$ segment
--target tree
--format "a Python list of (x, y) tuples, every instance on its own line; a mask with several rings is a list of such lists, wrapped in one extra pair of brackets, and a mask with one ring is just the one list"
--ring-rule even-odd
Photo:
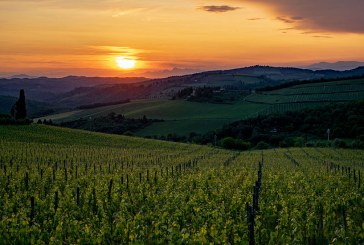
[(11, 109), (11, 113), (12, 117), (16, 119), (17, 120), (21, 120), (26, 118), (26, 106), (25, 97), (25, 93), (23, 89), (21, 89), (19, 94), (19, 98), (18, 99)]

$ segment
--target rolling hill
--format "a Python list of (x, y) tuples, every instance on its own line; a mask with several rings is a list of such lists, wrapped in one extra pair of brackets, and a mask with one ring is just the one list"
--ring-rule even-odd
[[(31, 100), (26, 100), (27, 109), (27, 113), (29, 117), (33, 118), (34, 117), (38, 117), (54, 113), (59, 109), (54, 106), (47, 103)], [(11, 107), (12, 107), (17, 100), (19, 98), (15, 97), (7, 96), (1, 96), (0, 94), (0, 114), (10, 114)]]
[(315, 71), (306, 69), (262, 66), (247, 67), (229, 70), (213, 71), (203, 72), (190, 75), (177, 76), (159, 79), (155, 79), (149, 80), (145, 78), (119, 78), (77, 77), (71, 76), (63, 78), (5, 79), (0, 79), (0, 95), (11, 96), (17, 96), (20, 89), (25, 89), (27, 99), (40, 101), (54, 104), (60, 107), (75, 108), (81, 105), (112, 102), (130, 99), (163, 99), (170, 98), (177, 92), (186, 87), (220, 87), (238, 89), (258, 89), (267, 86), (273, 86), (291, 81), (350, 77), (364, 75), (364, 67), (357, 68), (352, 70), (344, 71), (325, 70)]
[(59, 103), (75, 107), (81, 104), (88, 104), (92, 99), (95, 103), (115, 101), (125, 99), (144, 99), (148, 98), (157, 99), (163, 99), (170, 98), (177, 92), (186, 87), (202, 87), (206, 86), (213, 87), (221, 87), (239, 89), (256, 89), (268, 86), (272, 86), (284, 83), (290, 81), (304, 80), (327, 79), (364, 75), (364, 67), (348, 71), (338, 71), (330, 70), (314, 71), (306, 69), (277, 67), (261, 66), (254, 66), (250, 67), (229, 70), (213, 71), (204, 72), (188, 75), (171, 77), (146, 81), (142, 84), (101, 86), (86, 87), (74, 89), (73, 91), (58, 95), (51, 100), (52, 103)]
[(75, 120), (82, 118), (87, 118), (91, 120), (96, 117), (107, 115), (112, 112), (123, 115), (129, 118), (142, 118), (145, 114), (148, 118), (157, 119), (163, 119), (163, 122), (156, 122), (149, 126), (135, 133), (141, 136), (167, 135), (170, 134), (186, 135), (192, 132), (199, 133), (204, 133), (215, 130), (227, 123), (255, 116), (259, 114), (264, 115), (276, 112), (299, 110), (304, 108), (320, 106), (326, 103), (338, 103), (364, 99), (364, 78), (361, 79), (352, 79), (328, 82), (303, 84), (281, 89), (266, 92), (252, 93), (244, 97), (232, 104), (219, 104), (192, 102), (184, 100), (150, 99), (140, 100), (135, 100), (125, 104), (117, 105), (81, 110), (76, 110), (64, 113), (52, 115), (45, 118), (58, 123)]
[(20, 89), (24, 89), (26, 93), (26, 97), (32, 100), (40, 101), (45, 102), (51, 102), (55, 96), (68, 92), (80, 87), (89, 87), (96, 86), (102, 84), (116, 84), (135, 83), (142, 82), (148, 80), (145, 78), (119, 78), (97, 77), (85, 77), (69, 76), (62, 78), (49, 78), (45, 77), (33, 78), (19, 78), (5, 79), (7, 78), (0, 79), (0, 95), (9, 96), (18, 96)]
[(326, 62), (321, 62), (313, 64), (310, 65), (305, 67), (306, 69), (317, 70), (323, 70), (328, 69), (342, 71), (353, 69), (357, 68), (358, 67), (364, 66), (364, 62), (354, 61), (339, 61), (337, 62), (332, 62), (334, 63)]

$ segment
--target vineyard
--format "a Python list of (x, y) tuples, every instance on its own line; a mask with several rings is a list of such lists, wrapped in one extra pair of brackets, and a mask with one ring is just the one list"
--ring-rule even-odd
[(0, 244), (81, 244), (148, 243), (186, 243), (291, 244), (364, 244), (364, 189), (363, 184), (364, 162), (364, 151), (315, 148), (297, 148), (242, 152), (228, 151), (210, 147), (165, 142), (59, 128), (41, 125), (0, 127)]

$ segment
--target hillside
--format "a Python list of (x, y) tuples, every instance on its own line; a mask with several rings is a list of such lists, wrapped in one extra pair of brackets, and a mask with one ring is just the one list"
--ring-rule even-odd
[(342, 71), (353, 69), (357, 68), (358, 67), (364, 66), (364, 62), (354, 61), (340, 61), (332, 63), (328, 62), (321, 62), (313, 64), (310, 65), (305, 67), (306, 69), (317, 70), (323, 70), (328, 69)]
[[(334, 239), (340, 243), (363, 243), (363, 186), (359, 177), (363, 170), (364, 151), (353, 150), (312, 148), (295, 148), (244, 152), (228, 151), (210, 147), (157, 141), (116, 135), (111, 135), (39, 125), (25, 126), (0, 126), (0, 198), (1, 202), (0, 241), (5, 244), (14, 243), (19, 244), (59, 242), (63, 244), (124, 243), (142, 243), (146, 242), (170, 244), (189, 243), (249, 243), (249, 227), (254, 221), (257, 239), (264, 244), (290, 242), (316, 244), (320, 241), (328, 243)], [(343, 218), (350, 225), (343, 227)], [(321, 228), (317, 223), (330, 224)]]
[(85, 110), (77, 110), (45, 117), (57, 123), (75, 120), (82, 118), (92, 119), (101, 116), (105, 116), (112, 112), (123, 115), (129, 118), (142, 118), (144, 115), (152, 119), (163, 119), (163, 122), (156, 122), (149, 126), (134, 133), (141, 136), (167, 136), (168, 134), (187, 135), (192, 132), (197, 133), (204, 133), (220, 128), (225, 124), (242, 119), (279, 112), (299, 110), (304, 108), (320, 106), (326, 103), (346, 102), (356, 100), (364, 99), (364, 79), (351, 79), (338, 81), (299, 85), (267, 92), (253, 93), (243, 97), (231, 104), (201, 103), (182, 100), (168, 100), (164, 99), (144, 100), (136, 100), (126, 104), (108, 106)]
[[(314, 71), (306, 69), (278, 67), (262, 66), (247, 67), (229, 70), (213, 71), (202, 72), (190, 75), (178, 76), (150, 80), (145, 82), (140, 86), (134, 86), (127, 88), (123, 85), (117, 85), (104, 87), (98, 86), (83, 88), (78, 88), (72, 91), (59, 95), (52, 100), (53, 103), (63, 103), (69, 106), (89, 103), (91, 97), (96, 103), (114, 101), (125, 99), (143, 99), (147, 98), (160, 99), (167, 99), (172, 97), (175, 93), (184, 88), (189, 87), (201, 87), (205, 86), (216, 87), (221, 87), (240, 90), (255, 89), (267, 86), (272, 86), (290, 81), (302, 80), (323, 79), (337, 78), (364, 75), (364, 68), (359, 68), (347, 71), (340, 71), (328, 70)], [(108, 98), (109, 94), (111, 94), (111, 98)]]
[(49, 78), (45, 77), (33, 78), (26, 78), (0, 79), (0, 95), (9, 96), (17, 96), (20, 89), (24, 89), (28, 98), (34, 100), (45, 102), (52, 102), (55, 96), (65, 93), (77, 88), (82, 87), (89, 87), (96, 86), (102, 84), (114, 84), (134, 83), (143, 82), (147, 80), (146, 78), (119, 78), (97, 77), (85, 77), (70, 76), (62, 78)]
[[(28, 117), (32, 118), (34, 117), (38, 117), (54, 113), (57, 109), (56, 107), (47, 103), (31, 100), (26, 100), (27, 110)], [(1, 96), (0, 94), (0, 114), (10, 114), (11, 107), (12, 107), (18, 98), (17, 97), (5, 96)]]
[(227, 70), (202, 72), (190, 75), (178, 76), (149, 80), (145, 78), (124, 78), (90, 77), (78, 77), (72, 76), (61, 78), (26, 78), (0, 79), (0, 95), (9, 96), (16, 96), (20, 89), (25, 89), (28, 99), (35, 100), (55, 104), (61, 107), (75, 108), (81, 105), (97, 103), (105, 103), (130, 99), (144, 99), (148, 98), (161, 99), (171, 98), (175, 93), (184, 88), (189, 87), (201, 87), (206, 86), (242, 90), (256, 89), (268, 86), (273, 86), (290, 81), (350, 77), (364, 75), (364, 67), (346, 71), (323, 70), (315, 71), (306, 69), (262, 66), (253, 66), (249, 67)]

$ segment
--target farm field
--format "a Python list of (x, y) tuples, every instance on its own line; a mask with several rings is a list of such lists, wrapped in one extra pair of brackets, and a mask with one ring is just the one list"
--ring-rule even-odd
[(53, 115), (46, 117), (57, 123), (64, 121), (76, 120), (80, 118), (92, 118), (100, 116), (104, 116), (112, 112), (125, 115), (130, 118), (142, 118), (145, 114), (148, 118), (157, 119), (163, 119), (165, 122), (157, 122), (134, 133), (139, 136), (158, 136), (171, 134), (186, 135), (192, 132), (199, 133), (205, 133), (219, 128), (228, 123), (250, 117), (280, 112), (299, 110), (309, 107), (314, 107), (321, 106), (325, 103), (342, 102), (364, 99), (364, 79), (355, 79), (330, 82), (318, 83), (299, 85), (267, 92), (253, 93), (233, 104), (218, 104), (191, 102), (183, 100), (168, 100), (157, 99), (139, 100), (124, 104), (83, 110), (79, 110)]
[[(364, 243), (364, 190), (363, 185), (364, 151), (360, 150), (321, 148), (296, 148), (238, 152), (203, 146), (174, 143), (39, 125), (24, 126), (0, 126), (0, 244), (59, 243), (71, 244), (78, 243), (149, 243), (229, 243), (248, 244), (252, 237), (257, 244), (360, 244)], [(254, 222), (254, 233), (251, 224), (252, 218)]]
[(253, 95), (246, 99), (248, 101), (257, 103), (276, 104), (299, 103), (328, 102), (346, 102), (348, 101), (364, 99), (364, 79), (355, 79), (353, 80), (346, 80), (330, 82), (307, 84), (299, 85), (267, 92), (263, 92), (258, 94)]
[(83, 110), (78, 110), (45, 117), (57, 123), (58, 122), (75, 120), (81, 118), (92, 118), (100, 116), (104, 116), (112, 112), (124, 115), (129, 118), (142, 118), (145, 114), (148, 118), (157, 119), (162, 119), (166, 121), (156, 123), (138, 132), (137, 135), (145, 136), (150, 135), (165, 135), (169, 133), (183, 134), (187, 134), (194, 131), (200, 133), (209, 131), (220, 127), (226, 123), (248, 117), (260, 110), (266, 109), (269, 106), (250, 103), (246, 103), (242, 101), (232, 105), (228, 104), (213, 104), (192, 102), (181, 100), (138, 100), (130, 103), (105, 107)]

